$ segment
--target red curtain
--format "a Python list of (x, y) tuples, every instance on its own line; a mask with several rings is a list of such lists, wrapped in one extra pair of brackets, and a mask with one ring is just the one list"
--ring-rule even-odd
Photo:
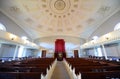
[(64, 39), (56, 39), (55, 44), (55, 53), (61, 53), (59, 52), (64, 53), (65, 53), (65, 43)]

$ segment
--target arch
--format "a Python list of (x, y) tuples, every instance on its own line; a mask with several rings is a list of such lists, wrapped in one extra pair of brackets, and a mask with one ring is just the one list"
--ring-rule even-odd
[(0, 24), (0, 30), (6, 31), (6, 27), (1, 23)]
[(119, 30), (120, 28), (120, 21), (119, 23), (115, 25), (114, 30)]

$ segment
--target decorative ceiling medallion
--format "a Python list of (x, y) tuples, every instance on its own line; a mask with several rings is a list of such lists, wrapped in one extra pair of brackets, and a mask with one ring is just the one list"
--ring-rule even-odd
[(66, 4), (63, 0), (57, 0), (54, 5), (57, 10), (63, 10), (65, 8)]
[(56, 17), (56, 15), (53, 16)]
[(52, 28), (48, 28), (48, 31), (53, 31), (53, 29)]
[(41, 5), (44, 7), (42, 8), (46, 8), (46, 5), (45, 4)]
[(12, 6), (11, 8), (10, 6), (10, 11), (18, 13), (20, 12), (20, 8), (19, 8), (16, 6)]
[(61, 16), (58, 17), (61, 18)]
[(47, 12), (49, 12), (49, 10), (44, 10)]
[(72, 31), (72, 28), (67, 28), (67, 31)]
[(46, 2), (46, 0), (42, 0), (42, 2)]
[(75, 28), (78, 29), (82, 27), (83, 26), (79, 25)]
[(64, 19), (66, 16), (67, 15), (63, 15)]
[(51, 9), (54, 13), (61, 14), (69, 11), (71, 5), (70, 0), (50, 0), (49, 5)]
[(67, 14), (70, 15), (70, 13)]
[(61, 29), (57, 29), (58, 32), (63, 32), (63, 30)]
[(111, 7), (109, 6), (101, 6), (98, 11), (98, 13), (102, 14), (103, 15), (110, 10)]
[(38, 29), (42, 29), (44, 27), (42, 25), (38, 25), (37, 28)]
[(76, 8), (79, 6), (76, 4), (73, 6)]
[(52, 15), (52, 13), (49, 14)]
[(30, 18), (26, 18), (25, 21), (29, 23), (33, 23), (33, 20)]
[(73, 8), (71, 11), (72, 12), (74, 12)]
[(74, 0), (74, 2), (78, 2), (80, 0)]
[(89, 24), (93, 23), (95, 20), (93, 18), (89, 18), (86, 22)]

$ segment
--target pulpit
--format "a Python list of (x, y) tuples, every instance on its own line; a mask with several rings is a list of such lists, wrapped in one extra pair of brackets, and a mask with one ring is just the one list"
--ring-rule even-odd
[(65, 58), (66, 58), (65, 47), (65, 43), (64, 39), (56, 39), (55, 44), (55, 52), (54, 57), (57, 58), (58, 61), (62, 61), (64, 57)]

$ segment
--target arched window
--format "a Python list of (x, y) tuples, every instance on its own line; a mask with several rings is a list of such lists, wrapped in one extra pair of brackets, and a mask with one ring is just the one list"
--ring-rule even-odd
[(6, 27), (1, 23), (0, 24), (0, 30), (6, 31)]
[(96, 40), (100, 37), (97, 36), (94, 36), (93, 35), (92, 40)]
[(119, 23), (115, 25), (114, 30), (120, 30), (120, 23)]
[(20, 37), (24, 40), (25, 40), (29, 39), (25, 36)]

